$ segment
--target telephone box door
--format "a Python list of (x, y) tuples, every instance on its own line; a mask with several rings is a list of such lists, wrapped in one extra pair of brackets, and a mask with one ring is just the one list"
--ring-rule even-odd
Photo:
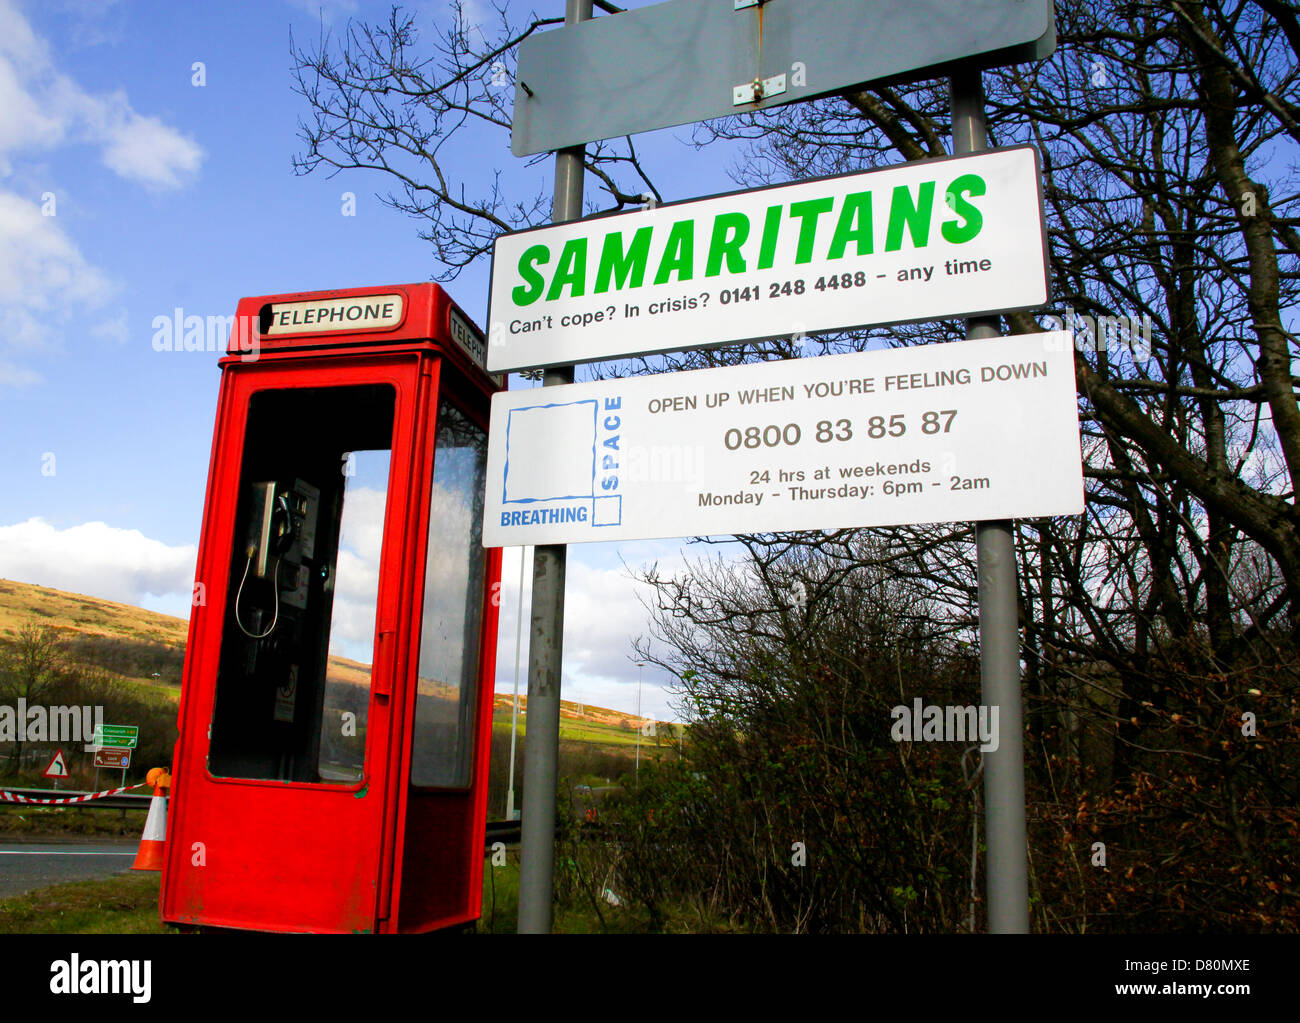
[(389, 914), (400, 742), (393, 726), (405, 715), (394, 705), (394, 681), (403, 677), (409, 644), (400, 609), (412, 598), (416, 553), (409, 523), (420, 496), (411, 493), (420, 407), (428, 404), (437, 379), (420, 355), (352, 355), (228, 368), (223, 380), (199, 566), (207, 607), (195, 609), (189, 641), (198, 654), (185, 681), (174, 813), (169, 828), (162, 916), (176, 922), (285, 931), (375, 931)]

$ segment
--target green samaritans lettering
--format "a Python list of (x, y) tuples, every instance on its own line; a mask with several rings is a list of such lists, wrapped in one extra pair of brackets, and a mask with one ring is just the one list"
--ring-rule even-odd
[[(823, 197), (767, 207), (759, 226), (745, 212), (721, 212), (707, 226), (691, 218), (567, 240), (554, 260), (550, 245), (539, 243), (525, 249), (518, 260), (519, 283), (511, 291), (517, 306), (643, 287), (653, 267), (653, 285), (694, 280), (701, 268), (704, 279), (772, 268), (782, 230), (795, 230), (795, 265), (809, 264), (819, 253), (826, 261), (872, 254), (876, 234), (872, 191), (859, 191), (839, 197)], [(906, 236), (912, 248), (925, 248), (930, 242), (938, 193), (936, 180), (894, 187), (887, 198), (883, 252), (901, 251)], [(983, 228), (983, 214), (971, 200), (986, 195), (986, 184), (979, 175), (967, 173), (954, 178), (941, 195), (950, 218), (938, 222), (939, 233), (948, 243), (959, 244), (973, 240)]]

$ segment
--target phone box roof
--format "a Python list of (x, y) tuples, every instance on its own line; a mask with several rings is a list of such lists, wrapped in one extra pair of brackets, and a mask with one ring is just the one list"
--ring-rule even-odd
[(436, 282), (245, 297), (239, 301), (226, 353), (246, 361), (265, 353), (310, 349), (401, 344), (412, 341), (429, 341), (446, 350), (457, 351), (485, 374), (486, 341), (482, 333)]

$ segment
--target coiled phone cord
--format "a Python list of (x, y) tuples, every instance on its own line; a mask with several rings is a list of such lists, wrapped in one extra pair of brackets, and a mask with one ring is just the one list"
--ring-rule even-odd
[(240, 602), (243, 590), (254, 555), (254, 549), (250, 549), (241, 581), (237, 592), (234, 610), (236, 623), (243, 633), (250, 638), (257, 640), (267, 637), (273, 632), (278, 621), (279, 601), (278, 597), (279, 589), (278, 579), (282, 559), (277, 556), (275, 570), (273, 574), (273, 588), (275, 599), (275, 609), (272, 622), (266, 631), (260, 634), (254, 634), (244, 627), (240, 615)]

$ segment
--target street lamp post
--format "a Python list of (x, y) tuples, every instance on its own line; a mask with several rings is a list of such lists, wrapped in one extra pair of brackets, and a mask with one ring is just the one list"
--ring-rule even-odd
[(639, 775), (640, 741), (643, 725), (641, 710), (641, 696), (644, 662), (636, 662), (639, 670), (638, 680), (637, 721), (636, 764), (634, 779), (639, 788)]

